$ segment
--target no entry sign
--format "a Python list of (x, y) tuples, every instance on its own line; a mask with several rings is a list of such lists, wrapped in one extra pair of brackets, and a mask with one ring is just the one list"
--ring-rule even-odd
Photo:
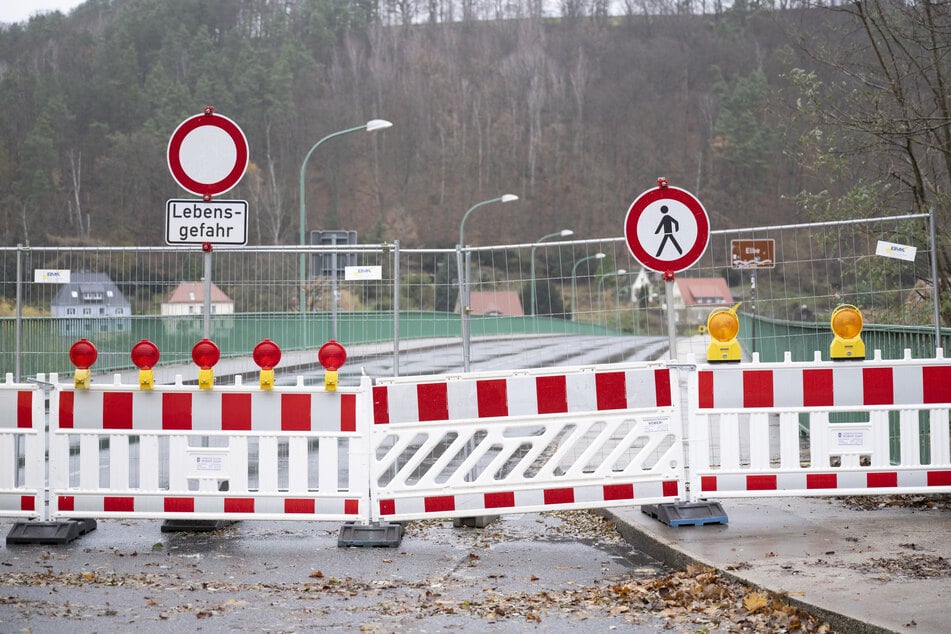
[(213, 108), (208, 107), (203, 114), (196, 115), (182, 122), (172, 134), (167, 153), (169, 170), (176, 181), (186, 191), (204, 197), (217, 196), (233, 188), (243, 176), (247, 168), (249, 157), (248, 143), (243, 132), (233, 120), (215, 113)]
[(631, 204), (625, 220), (625, 236), (629, 250), (637, 261), (646, 268), (660, 273), (674, 273), (687, 269), (698, 261), (705, 251), (709, 241), (709, 218), (701, 203), (692, 195), (684, 190), (669, 186), (661, 179), (659, 186), (644, 192)]

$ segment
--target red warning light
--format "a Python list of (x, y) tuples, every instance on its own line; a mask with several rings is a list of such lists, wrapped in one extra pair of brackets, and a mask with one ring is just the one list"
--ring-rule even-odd
[(192, 358), (194, 362), (199, 368), (204, 370), (211, 369), (218, 361), (220, 357), (220, 351), (217, 345), (209, 339), (205, 338), (195, 344), (192, 350)]
[(330, 340), (321, 347), (318, 353), (318, 359), (322, 366), (327, 370), (334, 371), (339, 369), (345, 363), (347, 356), (346, 352), (343, 346), (334, 340)]
[(72, 345), (69, 352), (70, 361), (75, 365), (77, 369), (84, 370), (90, 368), (95, 362), (98, 356), (98, 351), (94, 344), (85, 338), (81, 338)]
[(270, 370), (277, 366), (280, 361), (282, 355), (281, 350), (278, 345), (268, 339), (264, 339), (256, 345), (253, 351), (253, 359), (260, 368), (266, 370)]
[(148, 370), (153, 368), (159, 362), (160, 354), (158, 347), (152, 342), (146, 339), (142, 339), (138, 343), (134, 345), (131, 351), (131, 359), (135, 366), (141, 370)]

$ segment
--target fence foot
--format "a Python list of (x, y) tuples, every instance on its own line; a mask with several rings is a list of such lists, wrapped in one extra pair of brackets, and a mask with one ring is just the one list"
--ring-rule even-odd
[(700, 501), (689, 503), (671, 503), (642, 505), (642, 512), (672, 527), (685, 526), (696, 526), (708, 524), (728, 524), (728, 517), (719, 502)]
[(165, 520), (161, 527), (161, 532), (210, 532), (224, 528), (234, 523), (233, 521), (225, 520)]
[(499, 518), (499, 515), (489, 515), (487, 516), (466, 517), (460, 518), (453, 518), (453, 528), (467, 527), (472, 528), (484, 528)]
[(92, 519), (72, 519), (50, 522), (18, 522), (14, 524), (6, 538), (6, 545), (21, 544), (66, 544), (89, 532), (96, 529), (97, 525), (96, 521)]
[(399, 547), (403, 534), (402, 524), (385, 522), (375, 523), (364, 525), (349, 523), (342, 525), (338, 537), (338, 547), (356, 546), (361, 547)]

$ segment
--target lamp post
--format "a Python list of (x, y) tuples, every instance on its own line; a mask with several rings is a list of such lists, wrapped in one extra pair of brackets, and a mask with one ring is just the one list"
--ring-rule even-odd
[(301, 249), (299, 265), (300, 273), (299, 308), (301, 313), (306, 313), (305, 283), (306, 279), (306, 255), (303, 248), (306, 244), (306, 228), (305, 181), (305, 172), (307, 163), (313, 153), (321, 144), (330, 139), (349, 133), (364, 130), (370, 132), (391, 127), (392, 122), (381, 119), (373, 119), (362, 125), (334, 132), (322, 138), (308, 151), (301, 164), (299, 184), (299, 242)]
[(624, 269), (618, 269), (617, 271), (608, 273), (604, 275), (599, 279), (598, 286), (598, 314), (599, 324), (601, 323), (602, 311), (602, 302), (603, 286), (604, 282), (608, 277), (625, 275), (628, 272)]
[(576, 272), (579, 265), (586, 261), (594, 259), (602, 259), (606, 257), (606, 253), (599, 252), (594, 255), (586, 257), (576, 261), (572, 269), (571, 284), (571, 321), (575, 320), (576, 288)]
[(536, 301), (535, 260), (535, 251), (539, 243), (551, 237), (567, 237), (573, 235), (573, 231), (569, 229), (565, 229), (561, 231), (547, 234), (538, 239), (531, 247), (530, 266), (530, 315), (535, 316), (536, 312)]
[(457, 263), (459, 282), (462, 345), (463, 343), (463, 367), (465, 372), (469, 371), (470, 362), (469, 349), (470, 338), (469, 325), (469, 315), (471, 308), (469, 304), (469, 253), (466, 253), (463, 261), (463, 251), (465, 247), (464, 230), (465, 223), (470, 214), (479, 207), (489, 204), (499, 202), (504, 203), (518, 200), (518, 196), (506, 194), (499, 197), (482, 201), (469, 208), (462, 217), (459, 228), (459, 242), (457, 246)]

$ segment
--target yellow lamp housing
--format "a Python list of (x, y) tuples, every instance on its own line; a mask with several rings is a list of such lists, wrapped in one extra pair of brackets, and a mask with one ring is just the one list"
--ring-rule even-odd
[(273, 369), (261, 369), (259, 379), (260, 389), (266, 391), (273, 389), (275, 378), (275, 374)]
[(202, 390), (211, 390), (214, 386), (214, 371), (210, 368), (203, 368), (199, 370), (198, 381), (198, 387)]
[(865, 360), (865, 346), (860, 336), (863, 325), (863, 319), (860, 311), (856, 306), (848, 304), (841, 304), (833, 312), (830, 320), (830, 324), (834, 337), (830, 347), (830, 357), (833, 361), (850, 360)]
[(151, 390), (154, 386), (154, 372), (150, 369), (140, 369), (138, 377), (139, 386), (140, 390)]
[(741, 348), (736, 338), (739, 331), (739, 323), (736, 311), (739, 303), (729, 309), (722, 308), (712, 311), (708, 317), (706, 328), (712, 340), (707, 349), (707, 361), (711, 363), (730, 362), (740, 362), (742, 355)]
[(74, 389), (88, 389), (91, 381), (91, 370), (87, 368), (76, 369), (74, 373)]
[(336, 391), (338, 384), (338, 370), (327, 370), (325, 374), (325, 378), (324, 385), (326, 391)]

